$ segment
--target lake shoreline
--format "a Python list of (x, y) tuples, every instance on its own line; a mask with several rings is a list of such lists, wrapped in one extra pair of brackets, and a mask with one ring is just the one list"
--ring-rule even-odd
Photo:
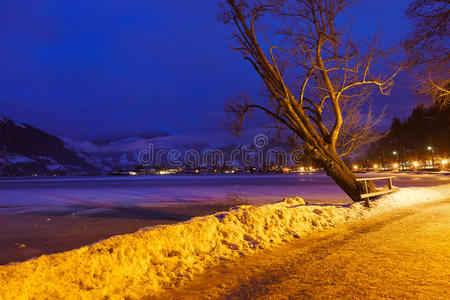
[(20, 215), (0, 215), (0, 266), (13, 262), (21, 262), (45, 254), (52, 254), (67, 251), (91, 244), (115, 235), (120, 235), (135, 232), (141, 228), (160, 225), (173, 224), (188, 220), (196, 216), (202, 216), (225, 210), (233, 206), (233, 204), (218, 204), (177, 205), (154, 207), (134, 213), (126, 210), (117, 210), (105, 211), (101, 214), (80, 216), (76, 215), (56, 215), (51, 211), (42, 211), (37, 214)]
[[(108, 180), (111, 178), (80, 178), (73, 180), (48, 179), (35, 181), (11, 180), (0, 182), (0, 254), (0, 265), (15, 261), (23, 261), (36, 256), (70, 250), (94, 243), (111, 236), (135, 232), (140, 228), (158, 225), (179, 223), (197, 216), (209, 215), (229, 208), (238, 204), (249, 204), (255, 206), (277, 202), (287, 197), (299, 196), (312, 204), (347, 204), (352, 202), (330, 178), (322, 174), (315, 175), (257, 176), (177, 177), (128, 178), (124, 180)], [(400, 187), (424, 187), (450, 183), (450, 177), (442, 175), (419, 175), (397, 174), (393, 185)]]

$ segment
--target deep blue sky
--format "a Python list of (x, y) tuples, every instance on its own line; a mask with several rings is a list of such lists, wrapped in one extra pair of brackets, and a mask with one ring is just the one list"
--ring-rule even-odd
[[(216, 22), (217, 0), (166, 1), (103, 0), (0, 0), (0, 114), (35, 126), (56, 135), (84, 138), (105, 138), (163, 130), (173, 133), (208, 134), (224, 130), (220, 123), (224, 120), (223, 103), (227, 97), (239, 91), (247, 91), (251, 95), (260, 95), (260, 80), (248, 64), (236, 53), (230, 51), (230, 28)], [(366, 37), (380, 27), (386, 46), (398, 42), (409, 29), (403, 13), (409, 1), (376, 0), (363, 0), (349, 11), (354, 17), (353, 27), (359, 37)], [(407, 116), (416, 102), (410, 90), (407, 77), (403, 74), (389, 97), (374, 97), (379, 108), (389, 103), (390, 111), (388, 124), (394, 113), (401, 117)]]

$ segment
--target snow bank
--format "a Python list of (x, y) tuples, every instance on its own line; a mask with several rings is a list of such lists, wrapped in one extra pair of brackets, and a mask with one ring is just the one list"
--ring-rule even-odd
[(304, 205), (302, 198), (288, 198), (281, 202), (258, 207), (242, 206), (227, 211), (204, 217), (198, 217), (183, 223), (141, 229), (136, 233), (112, 237), (89, 246), (59, 254), (47, 255), (21, 263), (0, 266), (0, 299), (52, 299), (59, 298), (72, 299), (121, 298), (134, 299), (158, 294), (164, 288), (176, 285), (208, 267), (225, 260), (238, 256), (249, 254), (277, 243), (304, 236), (311, 232), (363, 219), (375, 214), (410, 205), (448, 198), (450, 194), (450, 184), (428, 188), (408, 188), (374, 201), (370, 210), (359, 204), (344, 206), (332, 206)]

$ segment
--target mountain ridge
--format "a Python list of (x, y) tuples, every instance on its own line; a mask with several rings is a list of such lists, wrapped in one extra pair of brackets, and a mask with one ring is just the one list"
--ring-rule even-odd
[[(85, 175), (106, 174), (114, 170), (132, 170), (140, 166), (151, 168), (161, 168), (174, 166), (181, 167), (193, 167), (186, 160), (186, 153), (196, 153), (200, 159), (206, 160), (206, 152), (211, 151), (222, 154), (222, 158), (214, 162), (201, 161), (198, 165), (204, 167), (222, 165), (225, 161), (230, 162), (237, 167), (250, 167), (242, 162), (243, 156), (236, 159), (231, 157), (231, 153), (237, 150), (248, 151), (261, 151), (264, 146), (264, 151), (272, 150), (290, 153), (295, 148), (285, 142), (274, 139), (270, 140), (263, 134), (247, 134), (246, 138), (231, 137), (225, 133), (210, 135), (195, 135), (189, 134), (173, 135), (163, 132), (95, 141), (78, 139), (69, 137), (56, 137), (27, 124), (15, 122), (7, 118), (0, 118), (0, 174), (27, 176), (36, 174), (43, 175)], [(142, 153), (152, 151), (152, 163), (142, 160)], [(171, 164), (171, 152), (176, 154), (177, 164)], [(256, 138), (262, 138), (263, 145), (257, 144)]]
[(0, 162), (3, 173), (10, 175), (31, 175), (35, 174), (56, 175), (91, 173), (97, 172), (96, 167), (90, 164), (83, 158), (77, 155), (74, 150), (68, 148), (64, 141), (35, 127), (24, 123), (16, 122), (3, 116), (0, 120)]

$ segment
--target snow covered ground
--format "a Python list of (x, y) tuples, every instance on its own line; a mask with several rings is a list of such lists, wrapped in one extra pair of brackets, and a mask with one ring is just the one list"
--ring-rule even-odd
[[(70, 177), (27, 179), (0, 179), (0, 214), (20, 214), (39, 213), (63, 215), (86, 215), (95, 216), (112, 210), (119, 211), (123, 209), (156, 207), (166, 205), (195, 205), (209, 203), (223, 203), (228, 204), (227, 194), (239, 193), (243, 194), (250, 204), (264, 204), (276, 202), (285, 197), (301, 196), (311, 203), (351, 203), (350, 199), (339, 189), (328, 176), (320, 174), (284, 175), (239, 175), (217, 176), (141, 176), (119, 177)], [(420, 186), (429, 186), (450, 183), (450, 176), (440, 175), (408, 174), (399, 174), (395, 173), (394, 185), (401, 187)], [(376, 173), (374, 174), (362, 174), (362, 176), (378, 176), (387, 174)]]
[(446, 199), (450, 194), (450, 184), (435, 187), (407, 188), (385, 196), (374, 202), (370, 210), (360, 204), (346, 205), (304, 205), (302, 198), (288, 198), (281, 202), (257, 207), (247, 206), (236, 207), (227, 211), (204, 217), (198, 217), (183, 223), (146, 228), (135, 233), (113, 237), (89, 246), (59, 254), (47, 255), (22, 263), (0, 266), (0, 279), (2, 283), (0, 298), (15, 299), (20, 296), (24, 298), (60, 298), (71, 299), (108, 297), (112, 299), (127, 298), (134, 299), (158, 294), (165, 288), (173, 286), (190, 278), (211, 266), (230, 259), (251, 254), (261, 249), (296, 238), (303, 237), (312, 232), (362, 220), (371, 216), (407, 206)]
[(169, 289), (158, 297), (162, 299), (181, 299), (185, 300), (218, 299), (443, 299), (450, 300), (450, 197), (446, 200), (421, 204), (393, 210), (370, 218), (349, 226), (341, 226), (273, 247), (251, 255), (216, 265), (179, 287)]

